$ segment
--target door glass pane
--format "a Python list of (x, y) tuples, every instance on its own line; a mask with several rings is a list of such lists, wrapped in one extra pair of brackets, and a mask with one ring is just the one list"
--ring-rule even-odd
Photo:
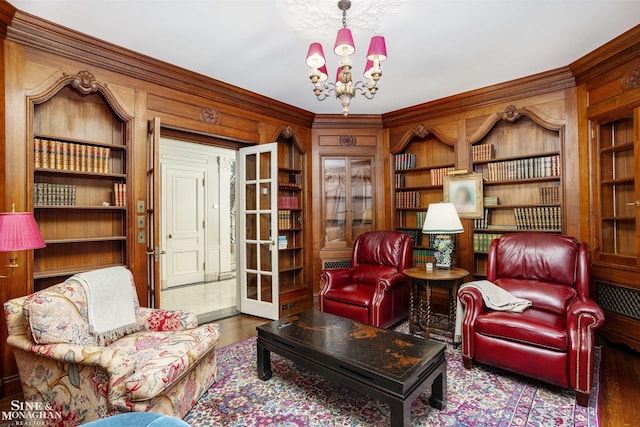
[(246, 209), (249, 210), (255, 210), (257, 209), (256, 198), (256, 184), (246, 184)]
[(271, 226), (271, 213), (264, 213), (260, 215), (260, 240), (266, 240), (270, 241), (272, 239)]
[(372, 175), (371, 160), (367, 159), (352, 159), (350, 166), (352, 213), (352, 241), (356, 239), (360, 234), (372, 230), (372, 220), (373, 214), (372, 193), (373, 189), (372, 184)]
[(270, 303), (273, 302), (273, 290), (271, 276), (267, 275), (260, 275), (261, 283), (261, 301)]
[(601, 123), (598, 127), (598, 134), (600, 173), (599, 180), (600, 204), (600, 253), (633, 257), (637, 257), (636, 228), (636, 222), (637, 208), (634, 204), (638, 198), (635, 184), (634, 139), (634, 121), (632, 116), (627, 116), (611, 122)]
[(270, 243), (265, 243), (260, 245), (260, 269), (263, 271), (272, 271), (271, 255), (271, 251), (274, 246)]
[(257, 300), (258, 295), (257, 294), (257, 281), (258, 275), (254, 273), (246, 273), (246, 282), (247, 280), (246, 287), (246, 294), (248, 299)]
[(246, 243), (246, 268), (250, 270), (258, 270), (257, 253), (257, 244), (253, 243)]
[(264, 152), (260, 154), (260, 179), (271, 179), (271, 152)]
[(325, 232), (324, 241), (325, 246), (329, 247), (334, 246), (340, 246), (344, 247), (346, 243), (346, 232), (345, 228), (346, 210), (346, 159), (336, 159), (326, 158), (323, 163), (324, 223), (324, 228)]
[(270, 189), (271, 185), (270, 183), (261, 183), (260, 186), (260, 209), (262, 210), (266, 210), (271, 209), (271, 193)]
[(249, 240), (257, 240), (257, 216), (258, 215), (249, 213), (250, 214), (246, 214), (246, 239)]
[(246, 168), (245, 179), (248, 181), (256, 180), (256, 154), (251, 154), (246, 156)]

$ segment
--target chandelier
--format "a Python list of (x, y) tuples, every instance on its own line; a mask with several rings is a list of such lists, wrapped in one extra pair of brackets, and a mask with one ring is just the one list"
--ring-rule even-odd
[(355, 95), (356, 91), (361, 91), (365, 98), (372, 99), (378, 90), (377, 84), (382, 75), (381, 61), (387, 58), (384, 36), (373, 36), (370, 42), (364, 74), (366, 81), (360, 81), (353, 83), (351, 70), (353, 65), (349, 57), (356, 51), (352, 35), (346, 24), (346, 14), (351, 5), (350, 0), (341, 0), (336, 4), (342, 12), (342, 21), (343, 27), (338, 32), (334, 48), (335, 54), (341, 57), (337, 71), (335, 83), (325, 83), (328, 77), (327, 69), (322, 44), (315, 42), (309, 46), (306, 62), (311, 69), (308, 74), (313, 86), (313, 91), (317, 98), (321, 101), (327, 98), (331, 92), (335, 92), (336, 97), (342, 105), (342, 113), (346, 118), (349, 113), (349, 107), (351, 100)]

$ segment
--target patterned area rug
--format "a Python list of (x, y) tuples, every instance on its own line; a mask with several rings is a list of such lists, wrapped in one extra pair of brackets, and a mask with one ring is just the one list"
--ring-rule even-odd
[[(183, 420), (195, 427), (226, 426), (298, 427), (307, 426), (389, 426), (390, 412), (388, 405), (351, 389), (334, 384), (273, 353), (271, 357), (273, 374), (269, 381), (261, 381), (256, 374), (256, 337), (218, 350), (218, 382), (211, 387)], [(428, 394), (424, 394), (412, 404), (411, 426), (580, 426), (599, 427), (598, 383), (594, 387), (588, 408), (576, 406), (573, 392), (488, 367), (474, 365), (472, 370), (464, 370), (459, 350), (448, 345), (446, 350), (448, 383), (446, 407), (440, 411), (429, 407)], [(599, 378), (600, 349), (596, 351), (596, 378)]]

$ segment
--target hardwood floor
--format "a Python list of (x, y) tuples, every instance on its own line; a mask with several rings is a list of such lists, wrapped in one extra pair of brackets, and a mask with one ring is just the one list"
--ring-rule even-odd
[[(636, 405), (640, 400), (640, 354), (625, 347), (605, 342), (603, 346), (603, 355), (601, 363), (600, 393), (601, 399), (601, 427), (611, 427), (636, 426), (640, 417), (640, 405)], [(216, 321), (220, 325), (221, 337), (217, 347), (220, 348), (242, 341), (256, 335), (256, 326), (267, 323), (266, 319), (245, 315), (238, 315)], [(12, 399), (21, 399), (21, 396), (6, 396), (0, 400), (0, 410), (7, 410)]]

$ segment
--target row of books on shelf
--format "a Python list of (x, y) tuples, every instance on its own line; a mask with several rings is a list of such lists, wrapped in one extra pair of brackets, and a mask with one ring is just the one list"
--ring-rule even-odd
[(488, 229), (489, 225), (490, 215), (490, 210), (488, 209), (484, 209), (484, 213), (482, 218), (477, 218), (473, 220), (474, 222), (474, 229)]
[[(414, 242), (414, 246), (421, 246), (429, 248), (433, 248), (436, 235), (430, 234), (424, 234), (420, 231), (422, 230), (412, 229), (398, 228), (397, 230), (413, 238)], [(451, 236), (455, 246), (456, 237), (455, 235)]]
[(279, 250), (288, 248), (288, 242), (287, 237), (283, 235), (279, 235), (278, 238), (278, 248)]
[(38, 138), (34, 138), (34, 168), (45, 168), (72, 171), (77, 171), (97, 173), (110, 173), (110, 161), (111, 153), (110, 148), (81, 144), (72, 143)]
[(395, 170), (401, 170), (408, 169), (416, 167), (416, 155), (412, 153), (399, 153), (401, 154), (396, 154), (394, 160), (394, 164)]
[(483, 205), (486, 206), (498, 206), (499, 204), (499, 197), (495, 196), (485, 196), (487, 197), (483, 197)]
[(76, 205), (76, 185), (66, 184), (56, 184), (37, 182), (39, 183), (34, 183), (33, 194), (33, 204), (37, 206), (71, 206)]
[(420, 197), (421, 197), (420, 192), (416, 191), (404, 191), (402, 192), (397, 192), (395, 195), (395, 206), (400, 209), (407, 208), (415, 208), (421, 206), (421, 202)]
[(514, 208), (514, 212), (517, 230), (561, 230), (562, 226), (561, 209), (559, 206), (545, 206), (541, 207), (532, 207)]
[(443, 185), (444, 179), (444, 177), (448, 175), (449, 172), (455, 170), (455, 168), (453, 167), (444, 167), (440, 168), (430, 169), (431, 181), (432, 185), (436, 185), (438, 186)]
[(285, 187), (297, 188), (301, 188), (302, 184), (302, 174), (298, 172), (289, 172), (286, 181), (281, 181), (280, 180), (279, 185)]
[(428, 262), (434, 262), (434, 254), (432, 250), (426, 249), (414, 249), (413, 252), (412, 267), (420, 267), (424, 268), (425, 264)]
[(113, 183), (113, 202), (114, 206), (126, 206), (127, 193), (126, 184), (124, 183)]
[(299, 207), (299, 201), (298, 196), (278, 196), (277, 202), (278, 204), (278, 208), (283, 209), (298, 209)]
[(544, 187), (540, 188), (540, 202), (543, 204), (560, 204), (561, 197), (560, 196), (560, 187), (556, 186), (550, 187)]
[(473, 244), (474, 252), (488, 252), (489, 247), (492, 241), (497, 238), (499, 238), (503, 235), (499, 233), (473, 233)]
[(480, 167), (478, 171), (482, 171), (484, 179), (490, 182), (510, 180), (529, 179), (535, 178), (556, 177), (560, 175), (560, 160), (559, 155), (550, 155), (552, 156), (537, 157), (522, 159), (492, 162), (486, 164), (486, 167)]
[(493, 144), (480, 144), (472, 146), (472, 160), (473, 162), (490, 160), (494, 158), (495, 153)]
[(300, 218), (296, 214), (295, 212), (288, 210), (278, 210), (278, 228), (282, 230), (293, 229), (299, 227)]

